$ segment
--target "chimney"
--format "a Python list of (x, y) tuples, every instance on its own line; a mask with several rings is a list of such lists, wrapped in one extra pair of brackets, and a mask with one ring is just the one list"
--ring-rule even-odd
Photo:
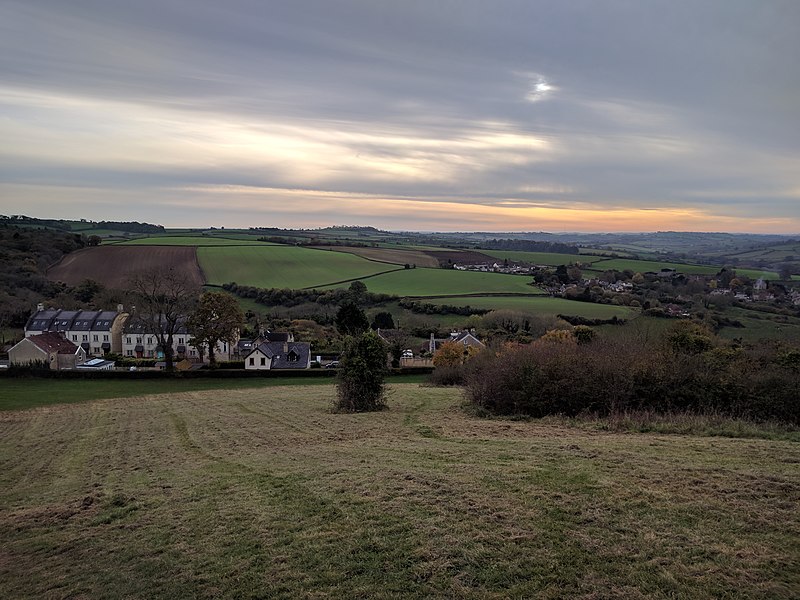
[(37, 306), (37, 311), (42, 311), (44, 310), (44, 306), (43, 303), (38, 303)]
[(284, 354), (287, 354), (288, 352), (288, 343), (286, 340), (283, 345), (283, 350)]
[(121, 303), (117, 305), (117, 312), (120, 313), (124, 312), (124, 307)]

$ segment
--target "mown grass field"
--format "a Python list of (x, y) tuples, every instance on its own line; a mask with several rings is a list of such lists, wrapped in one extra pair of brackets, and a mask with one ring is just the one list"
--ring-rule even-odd
[(260, 246), (274, 246), (278, 244), (258, 241), (255, 237), (247, 237), (236, 235), (235, 238), (230, 238), (214, 236), (156, 236), (137, 238), (120, 242), (116, 245), (134, 245), (138, 246), (159, 245), (182, 246), (245, 246), (249, 245)]
[(371, 292), (410, 296), (428, 297), (435, 296), (496, 293), (537, 294), (543, 293), (540, 289), (531, 285), (532, 278), (525, 276), (441, 269), (415, 268), (417, 269), (404, 269), (365, 279), (364, 283)]
[(0, 413), (0, 596), (7, 598), (230, 598), (255, 597), (426, 598), (796, 598), (800, 580), (797, 564), (800, 533), (800, 445), (784, 441), (600, 432), (553, 423), (476, 419), (461, 412), (458, 390), (396, 384), (386, 412), (358, 415), (330, 414), (331, 386), (278, 387), (138, 397)]
[(547, 296), (535, 297), (503, 297), (481, 296), (479, 297), (470, 297), (450, 298), (430, 301), (434, 303), (497, 310), (505, 309), (540, 314), (560, 314), (590, 318), (596, 318), (607, 319), (615, 316), (624, 319), (630, 319), (638, 316), (640, 311), (628, 307), (611, 305), (588, 303)]
[(208, 283), (219, 285), (229, 282), (265, 288), (303, 288), (315, 286), (320, 287), (338, 282), (362, 277), (399, 267), (371, 261), (351, 254), (288, 246), (271, 246), (263, 247), (233, 246), (228, 248), (198, 247), (198, 258)]

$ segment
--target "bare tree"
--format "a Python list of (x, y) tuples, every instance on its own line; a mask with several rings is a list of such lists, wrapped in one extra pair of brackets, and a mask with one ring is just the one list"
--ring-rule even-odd
[(193, 308), (200, 290), (198, 286), (184, 273), (172, 267), (165, 266), (150, 268), (133, 274), (129, 281), (129, 287), (136, 297), (137, 307), (136, 313), (132, 318), (136, 319), (150, 332), (156, 337), (163, 351), (167, 371), (173, 371), (174, 357), (173, 342), (175, 334), (185, 325), (186, 318)]

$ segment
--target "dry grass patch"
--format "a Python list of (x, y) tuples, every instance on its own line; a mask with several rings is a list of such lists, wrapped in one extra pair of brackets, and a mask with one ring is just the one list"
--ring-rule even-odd
[(579, 429), (559, 424), (474, 419), (461, 412), (458, 390), (394, 384), (388, 411), (351, 415), (330, 413), (333, 387), (280, 387), (123, 399), (0, 413), (0, 595), (7, 597), (421, 597), (425, 596), (579, 598), (624, 597), (791, 598), (800, 590), (799, 550), (800, 446), (788, 441), (622, 433)]

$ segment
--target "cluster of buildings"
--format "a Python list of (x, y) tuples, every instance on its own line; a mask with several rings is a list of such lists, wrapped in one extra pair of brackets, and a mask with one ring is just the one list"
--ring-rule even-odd
[[(111, 370), (115, 368), (115, 357), (153, 360), (156, 368), (163, 367), (165, 354), (157, 333), (147, 319), (137, 318), (134, 310), (128, 313), (121, 304), (113, 311), (68, 310), (44, 307), (41, 303), (26, 324), (24, 339), (9, 349), (9, 364), (14, 365), (37, 365), (54, 370)], [(266, 331), (254, 339), (237, 339), (235, 343), (220, 342), (215, 349), (215, 357), (221, 361), (243, 361), (245, 370), (296, 369), (309, 369), (312, 361), (310, 343), (295, 341), (292, 333)], [(184, 319), (173, 334), (173, 357), (176, 367), (180, 370), (199, 368), (209, 360), (207, 348), (203, 345), (195, 346)], [(482, 348), (483, 344), (472, 331), (453, 331), (449, 337), (439, 339), (432, 334), (425, 350), (432, 356), (446, 342)], [(391, 343), (393, 330), (379, 330), (377, 334)], [(402, 359), (413, 360), (413, 352), (405, 350)]]
[[(125, 312), (123, 305), (118, 305), (116, 311), (67, 310), (44, 307), (41, 303), (25, 325), (25, 338), (9, 350), (9, 363), (13, 365), (40, 364), (54, 370), (76, 369), (101, 370), (114, 369), (114, 362), (106, 359), (110, 355), (121, 356), (125, 358), (163, 360), (165, 355), (158, 333), (147, 320)], [(236, 343), (219, 342), (215, 350), (215, 357), (220, 361), (243, 360), (247, 369), (309, 368), (311, 355), (309, 343), (295, 342), (291, 334), (266, 332), (254, 340), (237, 339)], [(196, 368), (209, 361), (207, 348), (204, 344), (194, 345), (184, 318), (173, 335), (173, 356), (179, 368), (185, 369)]]

